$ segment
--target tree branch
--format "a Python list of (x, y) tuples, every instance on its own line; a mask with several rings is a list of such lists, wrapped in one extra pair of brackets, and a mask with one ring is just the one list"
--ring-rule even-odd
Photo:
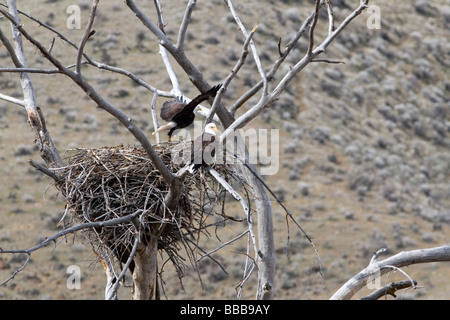
[(57, 174), (53, 171), (40, 164), (33, 160), (30, 160), (29, 163), (32, 166), (37, 170), (45, 174), (50, 177), (55, 181), (57, 182), (61, 180), (62, 178)]
[(15, 50), (8, 39), (4, 34), (0, 27), (0, 40), (4, 45), (8, 52), (16, 68), (23, 68), (23, 66), (21, 62), (19, 60), (15, 52)]
[[(292, 38), (285, 46), (285, 50), (279, 58), (275, 62), (272, 67), (267, 74), (268, 81), (272, 81), (272, 80), (279, 68), (283, 63), (290, 53), (292, 49), (296, 46), (298, 42), (306, 31), (308, 26), (311, 22), (314, 16), (314, 11), (311, 11), (310, 13), (297, 32)], [(261, 79), (254, 87), (250, 89), (243, 95), (230, 107), (230, 112), (234, 115), (237, 110), (263, 87), (263, 82)]]
[(327, 7), (329, 21), (328, 34), (330, 34), (335, 31), (334, 20), (334, 16), (332, 4), (332, 0), (325, 0), (325, 3)]
[[(255, 45), (253, 41), (250, 38), (250, 45), (257, 68), (262, 80), (263, 86), (263, 88), (262, 99), (267, 96), (268, 92), (268, 80), (265, 72), (263, 69), (259, 55)], [(246, 29), (244, 25), (237, 14), (236, 10), (235, 10), (231, 0), (227, 0), (227, 4), (237, 24), (241, 30), (244, 35), (246, 39), (249, 38), (249, 34)]]
[[(267, 190), (281, 207), (282, 207), (286, 214), (286, 221), (289, 217), (293, 223), (294, 223), (307, 239), (310, 244), (312, 247), (315, 253), (319, 263), (320, 275), (323, 276), (323, 270), (322, 265), (321, 258), (318, 252), (318, 250), (311, 238), (301, 226), (295, 219), (291, 212), (289, 211), (283, 203), (269, 187), (250, 166), (249, 164), (245, 163), (243, 163), (246, 168), (262, 183)], [(289, 242), (289, 238), (290, 236), (288, 231), (288, 233), (288, 244)]]
[[(266, 98), (262, 98), (259, 102), (238, 118), (221, 134), (220, 141), (222, 142), (231, 134), (235, 131), (243, 127), (256, 117), (267, 107), (277, 99), (287, 86), (291, 80), (313, 60), (319, 55), (325, 51), (325, 50), (350, 22), (363, 12), (367, 7), (368, 0), (362, 0), (360, 4), (339, 26), (334, 32), (326, 37), (321, 44), (314, 49), (311, 49), (311, 39), (308, 51), (298, 63), (287, 72), (275, 88)], [(311, 17), (314, 20), (315, 15), (315, 10)], [(256, 91), (254, 86), (251, 91)]]
[[(42, 112), (39, 109), (33, 85), (30, 77), (27, 71), (23, 71), (19, 73), (22, 90), (24, 98), (23, 105), (27, 112), (29, 124), (34, 131), (35, 139), (40, 151), (41, 156), (49, 166), (62, 166), (62, 161), (50, 135), (46, 128)], [(27, 69), (27, 60), (23, 48), (20, 22), (15, 0), (7, 0), (9, 12), (0, 7), (1, 13), (10, 20), (14, 45), (14, 49), (0, 29), (0, 37), (8, 51), (16, 67), (25, 70)], [(17, 103), (13, 98), (8, 100)]]
[(156, 35), (161, 45), (162, 45), (167, 49), (170, 51), (177, 51), (176, 49), (161, 29), (154, 25), (137, 6), (133, 0), (126, 0), (125, 2), (130, 9), (134, 12), (137, 17), (150, 31)]
[(253, 248), (255, 255), (253, 259), (252, 258), (253, 262), (250, 268), (246, 266), (244, 271), (244, 275), (239, 287), (238, 299), (242, 293), (242, 288), (245, 282), (250, 276), (254, 268), (254, 267), (258, 265), (259, 252), (257, 248), (256, 237), (253, 230), (253, 220), (251, 215), (250, 208), (247, 203), (241, 195), (237, 192), (234, 189), (216, 170), (209, 166), (205, 168), (216, 180), (218, 182), (239, 202), (243, 209), (247, 217), (249, 241), (247, 249), (247, 257), (249, 257), (250, 243), (253, 244)]
[(190, 0), (186, 8), (184, 16), (182, 22), (180, 26), (177, 43), (176, 42), (175, 48), (176, 46), (177, 50), (182, 51), (184, 50), (184, 42), (187, 29), (188, 26), (190, 22), (192, 11), (196, 4), (196, 0)]
[(5, 101), (13, 103), (20, 106), (25, 107), (25, 103), (24, 101), (7, 95), (3, 94), (0, 93), (0, 99)]
[(48, 69), (28, 68), (0, 68), (0, 73), (29, 73), (48, 74), (57, 74), (61, 73), (61, 71), (57, 69)]
[(91, 34), (92, 27), (95, 19), (97, 7), (99, 2), (99, 0), (93, 0), (93, 4), (90, 12), (89, 19), (87, 24), (79, 46), (76, 61), (76, 71), (75, 71), (79, 76), (81, 73), (81, 62), (85, 45)]
[(130, 254), (121, 272), (115, 281), (115, 282), (111, 287), (106, 290), (105, 300), (112, 300), (116, 298), (117, 296), (117, 291), (121, 282), (129, 268), (129, 267), (135, 256), (138, 246), (140, 243), (139, 236), (137, 235), (136, 234), (135, 239)]
[[(158, 170), (161, 174), (163, 178), (170, 186), (174, 185), (175, 176), (167, 167), (155, 151), (145, 135), (135, 124), (132, 119), (123, 112), (101, 96), (86, 80), (77, 73), (63, 66), (59, 60), (57, 59), (46, 50), (38, 40), (28, 34), (18, 22), (2, 8), (0, 8), (0, 12), (5, 15), (25, 38), (38, 48), (42, 55), (48, 60), (64, 74), (74, 81), (92, 100), (96, 102), (98, 106), (108, 112), (122, 123), (135, 137), (141, 144)], [(171, 194), (173, 196), (179, 193), (179, 191)]]
[[(127, 70), (96, 61), (91, 58), (83, 51), (83, 56), (86, 60), (86, 62), (81, 62), (81, 64), (86, 63), (90, 65), (99, 69), (104, 70), (123, 75), (129, 78), (137, 84), (142, 86), (150, 91), (155, 92), (160, 96), (172, 98), (177, 97), (169, 92), (159, 90), (131, 72)], [(77, 44), (76, 44), (60, 32), (42, 21), (25, 12), (18, 10), (18, 13), (25, 16), (31, 20), (37, 23), (41, 26), (47, 29), (58, 36), (62, 40), (74, 48), (78, 52), (79, 48)], [(5, 5), (0, 3), (0, 6), (5, 6)], [(49, 53), (52, 50), (48, 49)], [(72, 66), (73, 68), (76, 64)]]
[(312, 21), (309, 33), (309, 44), (307, 54), (309, 57), (312, 53), (312, 51), (314, 47), (314, 33), (318, 18), (319, 14), (319, 10), (321, 5), (321, 0), (316, 0), (315, 8), (314, 13), (313, 21)]
[(2, 286), (14, 278), (19, 272), (23, 270), (28, 263), (30, 257), (33, 252), (44, 247), (50, 243), (55, 241), (59, 238), (69, 234), (74, 233), (81, 230), (89, 228), (94, 228), (112, 226), (131, 221), (133, 219), (138, 215), (145, 211), (141, 209), (131, 214), (117, 218), (114, 218), (106, 221), (94, 222), (90, 222), (79, 224), (69, 228), (63, 230), (47, 238), (43, 241), (36, 245), (28, 249), (10, 250), (5, 250), (0, 247), (0, 254), (5, 253), (10, 253), (14, 254), (23, 253), (28, 255), (28, 258), (25, 264), (10, 277), (0, 284), (0, 288)]
[(377, 290), (366, 296), (359, 299), (360, 300), (377, 300), (384, 296), (390, 295), (394, 297), (395, 298), (397, 297), (395, 293), (399, 290), (404, 289), (410, 288), (414, 285), (418, 285), (416, 281), (414, 281), (412, 286), (410, 279), (397, 282), (393, 282)]
[[(170, 41), (161, 30), (158, 29), (142, 11), (138, 8), (133, 0), (126, 0), (127, 5), (141, 21), (158, 39), (160, 44), (165, 47), (172, 56), (189, 77), (192, 83), (197, 87), (200, 92), (204, 92), (210, 89), (211, 87), (204, 79), (201, 72), (198, 70), (186, 56), (183, 50), (178, 50)], [(217, 110), (217, 114), (219, 117), (222, 124), (227, 128), (234, 120), (232, 116), (221, 103)]]
[[(166, 49), (163, 45), (159, 44), (159, 49), (160, 47), (159, 54), (160, 54), (172, 85), (171, 93), (176, 97), (182, 96), (180, 86), (176, 75), (171, 63)], [(164, 20), (162, 14), (162, 9), (161, 4), (159, 0), (154, 0), (157, 13), (159, 29), (165, 34), (164, 27)]]
[[(345, 300), (349, 299), (364, 286), (366, 285), (368, 279), (376, 275), (380, 276), (388, 272), (393, 268), (399, 268), (410, 265), (422, 263), (450, 261), (450, 246), (443, 246), (434, 248), (404, 251), (384, 260), (380, 261), (376, 259), (372, 259), (368, 266), (346, 282), (330, 299), (333, 300)], [(415, 282), (411, 279), (409, 279), (410, 284)]]
[(217, 110), (220, 104), (221, 99), (226, 89), (232, 80), (237, 74), (241, 68), (244, 64), (247, 56), (248, 56), (248, 45), (250, 44), (251, 40), (257, 29), (257, 25), (256, 24), (248, 35), (244, 43), (243, 47), (243, 51), (239, 59), (230, 73), (226, 78), (223, 83), (221, 88), (220, 88), (218, 93), (215, 98), (209, 114), (205, 121), (205, 126), (213, 120)]
[[(159, 126), (158, 117), (156, 111), (156, 104), (157, 98), (158, 96), (156, 92), (153, 95), (153, 96), (151, 104), (151, 112), (153, 124), (153, 128), (154, 127), (156, 131)], [(158, 131), (155, 137), (157, 145), (158, 144), (160, 143), (160, 134)]]

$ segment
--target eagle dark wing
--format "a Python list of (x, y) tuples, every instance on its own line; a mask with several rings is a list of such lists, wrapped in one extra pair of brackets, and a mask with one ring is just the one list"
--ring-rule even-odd
[(185, 115), (189, 114), (193, 113), (194, 109), (202, 102), (210, 98), (211, 97), (215, 97), (215, 96), (220, 88), (221, 88), (222, 84), (218, 84), (207, 91), (206, 92), (201, 94), (188, 103), (180, 112), (176, 114), (176, 116), (174, 120), (177, 120), (177, 118), (181, 118), (187, 116)]
[(184, 109), (186, 105), (186, 103), (181, 102), (178, 100), (174, 100), (170, 101), (164, 102), (160, 113), (160, 117), (164, 120), (168, 122), (170, 122), (173, 118), (173, 117)]

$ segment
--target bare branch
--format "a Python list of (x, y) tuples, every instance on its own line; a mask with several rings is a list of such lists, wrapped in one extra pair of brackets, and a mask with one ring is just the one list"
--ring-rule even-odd
[[(4, 285), (10, 281), (10, 280), (14, 279), (16, 275), (26, 268), (26, 267), (30, 261), (31, 257), (31, 256), (28, 252), (27, 254), (27, 258), (23, 265), (21, 267), (14, 271), (12, 275), (1, 283), (0, 282), (0, 287)], [(2, 252), (0, 247), (0, 253)]]
[[(318, 250), (311, 238), (301, 226), (295, 219), (291, 212), (289, 211), (283, 203), (269, 187), (246, 162), (244, 164), (251, 173), (260, 181), (281, 207), (282, 207), (286, 214), (286, 221), (289, 217), (290, 218), (307, 239), (310, 244), (315, 252), (317, 258), (319, 263), (319, 272), (322, 277), (323, 275), (323, 271), (321, 258), (318, 252)], [(289, 242), (289, 238), (290, 236), (288, 231), (288, 233), (288, 244)]]
[[(267, 76), (264, 70), (263, 69), (259, 55), (255, 45), (251, 38), (250, 41), (250, 45), (257, 68), (262, 80), (263, 85), (263, 89), (262, 100), (268, 93), (268, 81)], [(244, 25), (237, 14), (237, 13), (233, 5), (231, 0), (227, 0), (227, 4), (236, 22), (240, 28), (246, 39), (249, 38), (249, 34), (246, 29)], [(253, 28), (252, 31), (256, 30), (257, 29)]]
[(205, 122), (205, 126), (212, 121), (220, 104), (223, 94), (228, 86), (232, 80), (237, 74), (241, 68), (244, 64), (247, 56), (248, 56), (248, 46), (250, 43), (252, 38), (256, 31), (257, 27), (256, 24), (247, 37), (246, 41), (244, 42), (243, 49), (241, 56), (230, 73), (225, 79), (221, 88), (215, 98), (209, 114)]
[(225, 242), (218, 247), (206, 253), (196, 260), (196, 262), (198, 262), (202, 260), (203, 258), (211, 256), (211, 254), (218, 251), (224, 247), (236, 241), (241, 238), (249, 232), (248, 228), (247, 230), (246, 230), (234, 238), (230, 240)]
[(5, 101), (13, 103), (20, 106), (25, 107), (25, 103), (24, 101), (7, 95), (3, 94), (0, 93), (0, 99)]
[(330, 34), (335, 31), (334, 21), (334, 17), (332, 4), (332, 0), (325, 0), (325, 3), (327, 7), (329, 22), (328, 34)]
[[(228, 135), (232, 134), (234, 131), (243, 127), (257, 116), (267, 107), (276, 100), (286, 87), (291, 80), (313, 60), (320, 54), (324, 52), (325, 50), (350, 22), (363, 12), (363, 10), (367, 8), (368, 1), (361, 1), (360, 5), (346, 18), (332, 34), (327, 36), (320, 45), (319, 45), (314, 49), (310, 48), (312, 43), (310, 38), (310, 45), (307, 52), (301, 60), (288, 71), (275, 88), (265, 99), (262, 98), (258, 103), (237, 119), (221, 134), (220, 141), (222, 142), (226, 139)], [(311, 18), (312, 20), (317, 15), (315, 10), (314, 13)], [(252, 92), (256, 91), (255, 86), (252, 90)], [(316, 10), (318, 7), (316, 4)]]
[(8, 250), (0, 249), (0, 253), (31, 253), (45, 246), (63, 236), (85, 229), (90, 228), (94, 228), (112, 226), (131, 221), (133, 219), (144, 212), (144, 210), (140, 209), (128, 215), (116, 218), (111, 219), (106, 221), (92, 222), (88, 222), (76, 225), (72, 227), (63, 230), (47, 238), (40, 243), (28, 249), (16, 250)]
[[(182, 96), (182, 95), (178, 79), (170, 61), (166, 48), (161, 44), (159, 44), (159, 49), (160, 47), (159, 54), (160, 54), (172, 84), (172, 88), (171, 93), (176, 97)], [(165, 23), (162, 14), (162, 8), (161, 4), (159, 0), (154, 0), (158, 19), (158, 25), (160, 30), (165, 34), (164, 27)]]
[(53, 36), (51, 44), (48, 50), (48, 51), (50, 54), (54, 46), (55, 42), (55, 38)]
[[(180, 66), (187, 74), (194, 85), (202, 92), (208, 91), (211, 87), (205, 80), (200, 72), (185, 55), (183, 50), (178, 50), (170, 41), (161, 30), (158, 29), (142, 11), (138, 8), (133, 0), (126, 0), (127, 5), (136, 15), (147, 28), (159, 39), (159, 43), (167, 49), (167, 50), (174, 58)], [(217, 110), (217, 114), (219, 117), (222, 124), (227, 128), (234, 120), (232, 116), (221, 103)]]
[(50, 177), (54, 180), (56, 181), (60, 181), (61, 179), (61, 177), (53, 171), (40, 164), (33, 160), (30, 160), (29, 163), (32, 166), (37, 170), (45, 174)]
[[(45, 58), (49, 60), (54, 66), (61, 70), (62, 73), (71, 72), (58, 60), (53, 56), (42, 46), (40, 42), (33, 38), (23, 27), (18, 20), (16, 20), (14, 16), (10, 14), (2, 8), (0, 8), (0, 13), (1, 13), (12, 23), (13, 27), (29, 41), (38, 48)], [(16, 52), (17, 54), (17, 49)]]
[[(349, 299), (364, 286), (369, 278), (375, 275), (381, 275), (386, 273), (393, 269), (398, 270), (404, 273), (400, 268), (406, 266), (422, 263), (437, 262), (450, 261), (450, 246), (442, 246), (433, 248), (408, 251), (401, 252), (389, 258), (379, 261), (376, 259), (372, 259), (368, 266), (346, 282), (330, 299), (333, 300), (345, 300)], [(410, 284), (415, 282), (408, 276)]]
[(390, 269), (395, 271), (399, 271), (408, 278), (411, 285), (415, 290), (416, 286), (416, 282), (404, 271), (402, 269), (395, 266), (389, 265), (385, 265), (380, 268), (382, 269)]
[(311, 25), (309, 33), (309, 45), (307, 53), (308, 57), (309, 56), (313, 53), (312, 52), (314, 45), (314, 33), (318, 18), (319, 14), (320, 4), (321, 6), (321, 0), (316, 0), (314, 15)]
[(159, 96), (166, 97), (175, 97), (172, 93), (164, 91), (159, 90), (131, 72), (127, 70), (117, 67), (98, 62), (89, 58), (85, 53), (84, 56), (89, 64), (97, 68), (120, 74), (125, 76), (129, 78), (139, 85), (155, 93)]
[[(6, 16), (23, 36), (39, 49), (43, 56), (49, 60), (53, 64), (64, 74), (73, 80), (92, 100), (96, 102), (98, 106), (112, 115), (116, 118), (131, 132), (144, 148), (166, 182), (172, 186), (175, 182), (176, 178), (165, 165), (153, 148), (146, 136), (135, 124), (130, 117), (101, 96), (87, 81), (74, 72), (63, 66), (60, 61), (50, 54), (42, 45), (38, 40), (28, 34), (16, 20), (0, 7), (0, 12)], [(176, 196), (178, 192), (173, 193), (169, 192), (171, 196)]]
[(187, 29), (188, 26), (190, 22), (192, 11), (196, 4), (196, 0), (190, 0), (186, 8), (185, 12), (179, 31), (178, 40), (175, 46), (178, 50), (183, 51), (184, 49), (184, 42)]
[[(156, 92), (153, 95), (151, 106), (151, 113), (152, 117), (153, 125), (155, 129), (159, 128), (158, 118), (155, 107), (156, 107), (156, 103), (157, 99), (158, 96)], [(156, 139), (156, 143), (159, 144), (160, 142), (160, 134), (158, 131), (155, 137)]]
[(170, 51), (176, 51), (176, 49), (171, 42), (161, 30), (161, 29), (154, 25), (137, 6), (133, 0), (126, 0), (125, 2), (127, 5), (150, 31), (156, 35), (161, 45), (165, 47)]
[[(248, 231), (248, 237), (249, 237), (247, 249), (247, 255), (246, 266), (244, 269), (244, 275), (239, 287), (238, 299), (241, 297), (243, 285), (250, 276), (256, 265), (258, 265), (259, 253), (257, 246), (256, 239), (253, 229), (253, 220), (251, 215), (250, 208), (242, 196), (234, 190), (234, 188), (215, 170), (211, 167), (209, 165), (206, 169), (241, 205), (247, 217)], [(253, 259), (250, 267), (247, 266), (248, 262), (248, 258), (250, 258), (250, 246), (252, 244), (255, 255)]]
[(93, 4), (90, 13), (89, 19), (80, 43), (78, 50), (76, 61), (76, 71), (75, 71), (79, 76), (81, 73), (81, 62), (85, 45), (91, 34), (92, 27), (95, 19), (97, 7), (99, 2), (99, 0), (93, 0)]
[(397, 297), (395, 293), (399, 290), (404, 289), (410, 288), (418, 284), (415, 280), (412, 285), (410, 280), (404, 280), (397, 282), (393, 282), (373, 292), (366, 296), (359, 299), (360, 300), (376, 300), (381, 298), (382, 297), (389, 295), (393, 296), (395, 298)]
[(247, 217), (247, 221), (249, 226), (248, 229), (250, 237), (251, 237), (255, 252), (256, 253), (257, 252), (256, 239), (256, 238), (253, 231), (253, 222), (251, 217), (250, 208), (242, 196), (234, 190), (234, 188), (215, 170), (212, 167), (208, 166), (207, 171), (226, 189), (241, 205)]
[(117, 225), (125, 222), (129, 222), (143, 212), (143, 210), (138, 210), (133, 213), (128, 215), (117, 218), (112, 219), (105, 221), (94, 222), (90, 222), (79, 224), (69, 228), (63, 230), (47, 238), (40, 243), (28, 249), (9, 250), (5, 250), (0, 247), (0, 254), (5, 253), (10, 253), (15, 254), (20, 253), (24, 253), (28, 255), (28, 259), (24, 265), (13, 274), (13, 275), (3, 282), (0, 285), (1, 286), (5, 284), (15, 277), (15, 275), (23, 270), (28, 263), (29, 258), (30, 258), (32, 253), (37, 250), (46, 246), (50, 243), (55, 241), (59, 238), (69, 234), (71, 234), (84, 229), (111, 226)]
[(337, 60), (321, 59), (313, 59), (315, 60), (311, 60), (311, 62), (322, 62), (332, 64), (345, 64), (345, 62)]
[(373, 255), (369, 263), (370, 264), (372, 264), (378, 261), (378, 259), (379, 255), (387, 251), (387, 248), (382, 248), (373, 253)]
[[(271, 81), (282, 64), (289, 55), (292, 49), (296, 46), (298, 42), (306, 31), (308, 26), (311, 22), (314, 16), (314, 10), (308, 16), (301, 26), (297, 32), (292, 38), (285, 46), (285, 51), (281, 55), (275, 62), (272, 67), (267, 74), (268, 81)], [(230, 107), (230, 112), (234, 115), (237, 110), (263, 87), (263, 82), (261, 79), (254, 87), (249, 90)]]
[(0, 27), (0, 40), (4, 45), (8, 52), (16, 68), (23, 68), (23, 66), (21, 62), (19, 60), (15, 52), (15, 50), (8, 39), (4, 34)]
[(56, 74), (61, 73), (61, 71), (57, 69), (48, 69), (28, 68), (0, 68), (0, 73), (30, 73), (49, 74)]
[[(158, 94), (158, 96), (167, 97), (176, 97), (169, 92), (159, 90), (131, 72), (127, 70), (96, 61), (91, 58), (83, 51), (83, 56), (86, 60), (88, 64), (102, 70), (105, 70), (123, 75), (129, 78), (139, 85), (149, 90)], [(76, 44), (60, 32), (42, 21), (25, 12), (18, 10), (20, 14), (25, 16), (31, 20), (37, 23), (41, 26), (56, 34), (58, 37), (78, 51), (79, 49), (78, 45)], [(47, 51), (50, 53), (52, 47)], [(0, 6), (4, 6), (4, 4), (0, 4)], [(77, 66), (75, 64), (73, 67)], [(84, 62), (80, 63), (83, 64)]]
[(174, 97), (178, 97), (183, 96), (180, 87), (178, 80), (178, 79), (173, 68), (171, 64), (170, 59), (167, 53), (167, 51), (161, 44), (160, 46), (160, 50), (159, 52), (166, 68), (167, 73), (168, 73), (170, 80), (172, 84), (172, 88), (171, 93)]
[(122, 280), (125, 276), (126, 273), (129, 268), (130, 265), (133, 260), (137, 250), (138, 246), (140, 243), (139, 236), (135, 236), (135, 240), (133, 244), (132, 249), (128, 258), (121, 272), (117, 278), (116, 277), (115, 282), (106, 292), (105, 300), (111, 300), (117, 297), (117, 291)]
[[(21, 71), (19, 75), (24, 97), (23, 104), (27, 112), (29, 124), (34, 131), (35, 139), (40, 151), (41, 156), (49, 166), (62, 166), (62, 161), (46, 127), (42, 112), (39, 109), (33, 85), (30, 77), (28, 71)], [(12, 46), (0, 30), (0, 36), (12, 59), (14, 64), (18, 68), (28, 69), (27, 65), (27, 61), (22, 44), (21, 27), (15, 0), (8, 0), (7, 3), (9, 12), (0, 7), (0, 11), (10, 22), (13, 36), (14, 50)], [(8, 100), (18, 102), (11, 99)]]
[(350, 15), (346, 17), (342, 23), (335, 29), (333, 33), (332, 33), (315, 49), (314, 50), (318, 54), (324, 52), (325, 50), (336, 37), (345, 29), (347, 25), (364, 11), (368, 6), (368, 4), (369, 0), (360, 0), (360, 4), (357, 9), (353, 11)]

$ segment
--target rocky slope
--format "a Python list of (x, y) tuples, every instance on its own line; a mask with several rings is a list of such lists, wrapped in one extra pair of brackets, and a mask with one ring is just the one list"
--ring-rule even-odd
[[(327, 299), (344, 281), (367, 265), (372, 253), (382, 247), (388, 247), (389, 253), (448, 244), (450, 216), (450, 86), (449, 1), (395, 1), (379, 0), (370, 2), (381, 9), (381, 29), (367, 29), (368, 14), (364, 14), (348, 27), (326, 52), (326, 58), (343, 61), (344, 65), (316, 63), (307, 67), (270, 109), (252, 123), (252, 127), (281, 128), (280, 172), (265, 179), (294, 214), (305, 230), (312, 236), (320, 254), (324, 275), (319, 277), (317, 258), (302, 234), (291, 225), (289, 243), (284, 211), (274, 203), (277, 259), (277, 299)], [(29, 247), (55, 230), (64, 206), (52, 186), (46, 190), (49, 181), (32, 170), (27, 163), (29, 158), (38, 159), (23, 109), (0, 101), (0, 158), (4, 180), (0, 192), (0, 247)], [(13, 281), (0, 289), (1, 299), (86, 298), (102, 298), (103, 277), (101, 267), (95, 263), (89, 248), (70, 238), (32, 257), (32, 264)], [(39, 101), (46, 115), (48, 126), (61, 151), (73, 147), (95, 147), (135, 142), (121, 126), (100, 110), (66, 79), (60, 76), (33, 76)], [(129, 69), (161, 89), (170, 90), (170, 84), (159, 56), (156, 41), (135, 19), (123, 2), (102, 2), (96, 25), (96, 36), (89, 42), (88, 52), (98, 60)], [(198, 2), (187, 36), (186, 52), (211, 83), (220, 82), (228, 73), (241, 53), (242, 37), (223, 1)], [(264, 67), (269, 67), (278, 54), (277, 42), (281, 36), (282, 44), (298, 27), (312, 7), (312, 1), (235, 1), (241, 18), (248, 27), (259, 24), (255, 39)], [(200, 264), (205, 288), (201, 290), (195, 271), (187, 270), (183, 291), (169, 269), (164, 273), (168, 298), (234, 298), (236, 285), (242, 277), (243, 257), (235, 252), (245, 250), (245, 244), (238, 244), (219, 257), (230, 273), (226, 275), (214, 264), (207, 262)], [(87, 69), (86, 73), (99, 91), (130, 115), (150, 134), (152, 127), (148, 107), (153, 96), (127, 79), (110, 73)], [(407, 269), (424, 289), (404, 291), (399, 298), (448, 299), (450, 289), (448, 264), (430, 264)], [(66, 8), (72, 1), (42, 1), (20, 4), (24, 10), (57, 28), (76, 41), (83, 30), (66, 30)], [(253, 63), (249, 62), (226, 93), (225, 101), (231, 103), (259, 79)], [(175, 40), (184, 12), (184, 1), (163, 2), (167, 34)], [(65, 269), (72, 264), (80, 265), (83, 271), (82, 290), (67, 290)], [(23, 256), (0, 256), (0, 282), (22, 264)], [(20, 86), (14, 74), (0, 74), (0, 92), (20, 97)], [(360, 1), (334, 0), (336, 19), (340, 22)], [(57, 40), (53, 52), (68, 64), (73, 63), (76, 52)], [(45, 43), (50, 44), (52, 36), (25, 19), (25, 25)], [(32, 47), (28, 47), (30, 66), (49, 66)], [(191, 97), (198, 93), (177, 67), (184, 92)], [(291, 64), (305, 52), (307, 44), (304, 40), (293, 53)], [(225, 240), (237, 231), (228, 226), (218, 231)], [(90, 2), (79, 0), (84, 22), (87, 17)], [(254, 282), (249, 281), (244, 298), (254, 298)], [(9, 61), (4, 49), (0, 49), (0, 65), (7, 66)], [(153, 3), (141, 4), (153, 18)], [(401, 279), (401, 275), (392, 274), (385, 281)], [(10, 31), (2, 19), (1, 29)], [(322, 15), (319, 23), (326, 23), (326, 15)]]

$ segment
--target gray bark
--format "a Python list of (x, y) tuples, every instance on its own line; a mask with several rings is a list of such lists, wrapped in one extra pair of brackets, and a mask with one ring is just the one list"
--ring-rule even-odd
[(450, 261), (450, 246), (444, 246), (435, 248), (404, 251), (382, 261), (376, 261), (376, 259), (372, 259), (371, 263), (364, 269), (347, 281), (330, 299), (333, 300), (345, 300), (350, 299), (362, 288), (367, 284), (368, 279), (375, 276), (380, 275), (380, 276), (390, 271), (406, 266), (422, 263), (437, 262)]
[(152, 300), (159, 299), (159, 291), (157, 283), (158, 267), (157, 261), (158, 253), (158, 240), (156, 237), (152, 237), (151, 241), (146, 245), (141, 245), (134, 256), (135, 268), (133, 275), (133, 300)]
[[(24, 98), (23, 103), (28, 115), (28, 122), (34, 133), (36, 142), (39, 148), (41, 156), (49, 167), (57, 167), (62, 166), (62, 162), (58, 152), (45, 125), (45, 120), (37, 102), (34, 89), (28, 72), (19, 72), (22, 89)], [(1, 37), (2, 42), (8, 50), (13, 62), (17, 68), (27, 68), (27, 62), (22, 43), (22, 36), (17, 27), (20, 22), (15, 0), (7, 0), (10, 15), (17, 23), (11, 23), (12, 34), (14, 45), (14, 50), (4, 36)]]

